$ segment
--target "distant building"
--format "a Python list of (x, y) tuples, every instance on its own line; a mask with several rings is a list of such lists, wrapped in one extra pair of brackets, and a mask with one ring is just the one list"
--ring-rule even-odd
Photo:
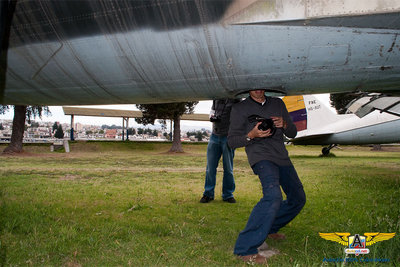
[(110, 139), (116, 139), (117, 133), (117, 129), (107, 129), (105, 133), (105, 138)]
[(79, 132), (83, 130), (83, 125), (80, 123), (76, 123), (75, 126), (74, 132), (75, 131)]

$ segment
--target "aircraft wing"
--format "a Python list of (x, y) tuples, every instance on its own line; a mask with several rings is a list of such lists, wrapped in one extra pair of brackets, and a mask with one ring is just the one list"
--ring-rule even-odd
[(388, 96), (379, 96), (365, 96), (358, 99), (352, 102), (348, 105), (347, 109), (361, 118), (369, 114), (375, 110), (379, 110), (379, 111), (388, 113), (393, 115), (400, 116), (400, 97)]
[(291, 139), (290, 142), (296, 145), (327, 145), (331, 144), (330, 137), (334, 134), (325, 133), (327, 134), (319, 134), (302, 136)]
[(0, 35), (2, 42), (0, 73), (0, 104), (33, 105), (74, 105), (162, 103), (234, 97), (238, 94), (251, 89), (264, 89), (286, 95), (358, 91), (399, 91), (400, 77), (400, 0), (339, 1), (319, 0), (296, 1), (292, 0), (217, 0), (213, 1), (183, 0), (170, 1), (148, 0), (125, 1), (115, 0), (102, 1), (84, 0), (24, 0), (20, 1), (0, 1)]

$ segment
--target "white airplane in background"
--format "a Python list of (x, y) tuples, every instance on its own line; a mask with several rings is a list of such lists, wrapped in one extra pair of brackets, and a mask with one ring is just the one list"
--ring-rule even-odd
[(400, 0), (309, 0), (305, 1), (293, 0), (138, 0), (132, 1), (110, 0), (104, 1), (82, 0), (2, 0), (0, 4), (0, 38), (2, 45), (0, 65), (0, 104), (31, 105), (81, 105), (162, 103), (234, 97), (250, 89), (264, 89), (284, 95), (292, 95), (359, 91), (400, 93)]
[(377, 110), (370, 113), (362, 118), (360, 118), (354, 114), (350, 114), (338, 115), (333, 112), (313, 95), (305, 95), (303, 96), (294, 96), (284, 97), (283, 99), (294, 122), (298, 130), (298, 134), (295, 138), (290, 140), (293, 144), (306, 145), (330, 145), (322, 149), (322, 153), (325, 155), (329, 154), (331, 148), (339, 144), (346, 145), (380, 144), (400, 142), (400, 117), (386, 113), (382, 113)]

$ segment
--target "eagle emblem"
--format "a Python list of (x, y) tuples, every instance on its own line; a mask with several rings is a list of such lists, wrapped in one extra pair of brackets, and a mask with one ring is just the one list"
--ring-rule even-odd
[(333, 233), (319, 233), (320, 237), (327, 240), (337, 242), (344, 246), (349, 246), (344, 250), (348, 254), (356, 254), (357, 257), (360, 254), (368, 254), (370, 250), (365, 247), (370, 246), (378, 242), (388, 240), (394, 237), (396, 233), (382, 233), (378, 232), (372, 233), (364, 233), (364, 237), (356, 233), (353, 237), (350, 233), (344, 233), (337, 232)]

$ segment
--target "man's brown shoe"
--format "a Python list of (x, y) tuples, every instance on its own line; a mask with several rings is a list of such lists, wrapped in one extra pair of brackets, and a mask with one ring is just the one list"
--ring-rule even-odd
[(262, 264), (266, 263), (267, 261), (266, 257), (263, 256), (259, 254), (250, 254), (252, 255), (240, 256), (238, 257), (243, 261), (247, 263), (251, 263)]
[(270, 234), (269, 233), (268, 238), (275, 240), (282, 240), (286, 239), (286, 238), (285, 234), (279, 233), (272, 233), (274, 234)]

